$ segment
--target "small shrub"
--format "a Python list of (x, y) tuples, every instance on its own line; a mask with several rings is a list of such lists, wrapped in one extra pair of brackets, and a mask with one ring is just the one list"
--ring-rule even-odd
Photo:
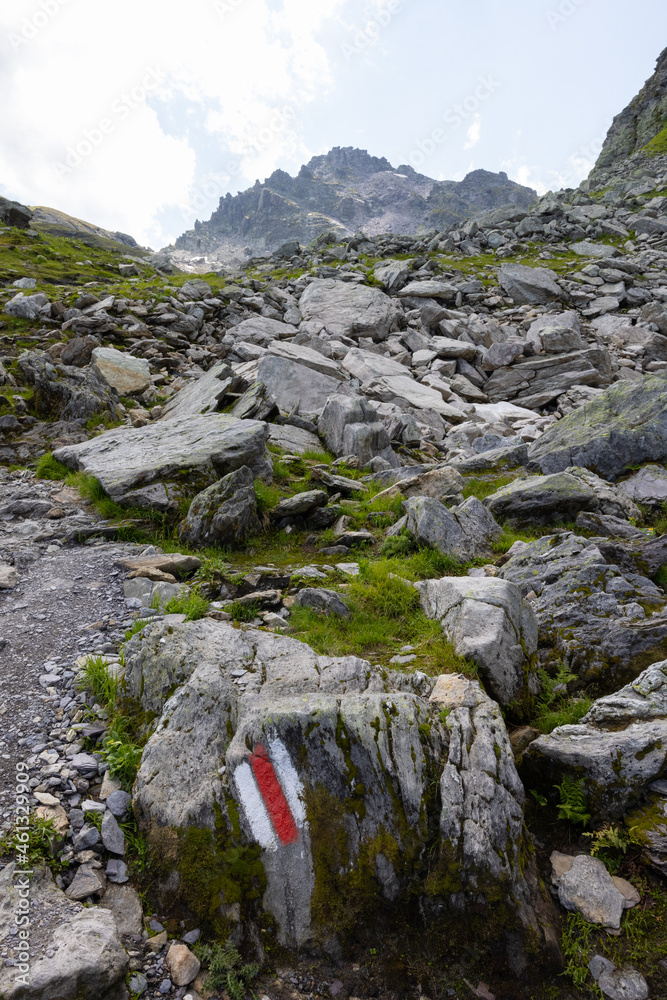
[(386, 538), (380, 549), (380, 555), (385, 558), (389, 559), (399, 557), (405, 557), (413, 554), (418, 548), (413, 536), (404, 528), (399, 534)]
[(139, 632), (148, 624), (149, 624), (149, 620), (139, 619), (125, 632), (123, 641), (127, 642), (135, 635)]
[(120, 781), (127, 790), (132, 789), (141, 759), (143, 748), (130, 737), (128, 721), (121, 718), (115, 718), (112, 722), (102, 745), (101, 752), (103, 759), (108, 763), (110, 776)]

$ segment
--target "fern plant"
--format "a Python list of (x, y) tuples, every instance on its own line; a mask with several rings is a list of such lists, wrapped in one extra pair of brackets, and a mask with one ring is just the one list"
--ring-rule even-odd
[(239, 953), (228, 941), (224, 947), (216, 943), (210, 945), (202, 944), (196, 945), (194, 951), (201, 963), (208, 967), (208, 975), (205, 984), (206, 990), (214, 991), (225, 990), (232, 1000), (245, 1000), (250, 984), (256, 977), (259, 971), (259, 967), (256, 963), (244, 964)]
[(586, 826), (591, 818), (590, 814), (587, 810), (588, 805), (582, 779), (578, 780), (565, 776), (560, 785), (553, 786), (558, 790), (560, 797), (560, 802), (557, 806), (559, 819), (566, 820), (571, 823)]

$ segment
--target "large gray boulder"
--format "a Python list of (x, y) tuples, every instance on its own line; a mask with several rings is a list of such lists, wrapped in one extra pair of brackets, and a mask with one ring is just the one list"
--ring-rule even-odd
[(566, 299), (567, 295), (557, 283), (557, 274), (548, 268), (535, 268), (519, 264), (505, 264), (500, 269), (498, 275), (498, 282), (507, 295), (519, 304), (544, 304), (561, 299)]
[(667, 660), (650, 667), (631, 684), (615, 694), (598, 700), (579, 724), (562, 726), (530, 744), (523, 759), (529, 777), (542, 785), (560, 782), (563, 774), (582, 781), (587, 799), (587, 808), (595, 822), (618, 819), (639, 801), (649, 785), (662, 776), (667, 765)]
[(339, 379), (315, 370), (293, 360), (272, 354), (264, 354), (258, 363), (258, 376), (283, 413), (320, 414), (330, 396), (347, 392), (346, 386)]
[(574, 519), (580, 511), (591, 511), (598, 508), (599, 502), (593, 490), (578, 479), (566, 473), (560, 473), (547, 476), (537, 476), (519, 479), (501, 488), (482, 502), (496, 518), (522, 524), (553, 524)]
[(626, 496), (634, 501), (646, 504), (661, 504), (667, 501), (667, 470), (662, 466), (651, 464), (645, 466), (626, 480), (619, 484), (619, 489)]
[(96, 415), (105, 413), (115, 420), (121, 420), (118, 394), (93, 371), (53, 363), (47, 355), (35, 352), (25, 352), (19, 356), (17, 364), (24, 381), (33, 388), (33, 405), (36, 413), (41, 419), (71, 421), (78, 419), (88, 419)]
[(460, 561), (465, 561), (490, 554), (493, 541), (502, 534), (502, 529), (480, 501), (472, 497), (459, 506), (447, 509), (439, 500), (427, 497), (414, 497), (404, 501), (403, 510), (407, 517), (406, 527), (416, 540)]
[(371, 337), (375, 340), (384, 340), (396, 325), (398, 310), (391, 298), (379, 289), (363, 285), (346, 284), (330, 279), (316, 279), (307, 286), (300, 299), (299, 306), (304, 321), (318, 321), (328, 332), (336, 337), (344, 336)]
[(664, 592), (647, 578), (636, 573), (622, 572), (618, 566), (606, 562), (596, 540), (585, 539), (567, 532), (545, 536), (533, 542), (517, 546), (500, 570), (500, 577), (517, 584), (525, 596), (532, 594), (532, 607), (538, 620), (541, 655), (547, 663), (563, 660), (586, 683), (595, 684), (600, 693), (611, 692), (634, 677), (649, 663), (664, 659), (667, 654), (667, 618), (662, 610), (666, 600)]
[(243, 544), (247, 538), (259, 532), (261, 527), (258, 516), (253, 474), (250, 468), (243, 466), (209, 487), (194, 498), (187, 515), (179, 526), (179, 537), (194, 548), (215, 545), (222, 547), (237, 547)]
[(318, 429), (323, 438), (328, 450), (337, 456), (353, 455), (357, 457), (361, 466), (367, 466), (373, 457), (381, 457), (393, 467), (399, 467), (399, 459), (391, 447), (389, 436), (383, 423), (379, 419), (376, 411), (364, 397), (335, 395), (328, 399), (318, 421)]
[(479, 667), (482, 678), (492, 697), (505, 707), (514, 704), (515, 709), (527, 709), (531, 694), (537, 691), (536, 660), (538, 625), (529, 603), (523, 600), (519, 586), (494, 578), (446, 577), (414, 584), (420, 593), (422, 607), (427, 616), (440, 621), (445, 635), (451, 640), (458, 655), (474, 661)]
[(648, 461), (661, 461), (667, 458), (667, 375), (646, 375), (641, 379), (619, 382), (550, 427), (528, 450), (529, 469), (545, 473), (561, 472), (570, 466), (582, 466), (595, 472), (607, 480), (615, 481), (629, 467)]
[(284, 341), (274, 341), (268, 346), (269, 353), (295, 362), (313, 370), (342, 382), (348, 380), (349, 376), (339, 363), (325, 356), (318, 351), (306, 346)]
[[(121, 943), (115, 919), (110, 910), (95, 906), (84, 907), (79, 903), (72, 902), (54, 883), (49, 869), (44, 865), (36, 865), (32, 877), (24, 878), (14, 862), (10, 862), (0, 873), (0, 944), (7, 949), (15, 965), (0, 964), (0, 996), (5, 1000), (56, 1000), (75, 997), (84, 1000), (123, 1000), (127, 995), (123, 983), (129, 964), (129, 958)], [(16, 933), (17, 915), (24, 912), (21, 891), (25, 892), (25, 881), (29, 883), (30, 917), (29, 962), (21, 962), (23, 940)]]
[(255, 476), (271, 478), (273, 465), (266, 449), (269, 428), (264, 422), (239, 420), (223, 414), (213, 414), (208, 416), (177, 419), (154, 423), (141, 428), (119, 428), (79, 445), (65, 446), (54, 451), (54, 457), (68, 467), (94, 476), (110, 496), (115, 497), (157, 481), (172, 479), (203, 488), (230, 472), (247, 464)]
[(39, 293), (29, 296), (25, 296), (23, 292), (19, 292), (4, 305), (3, 311), (8, 315), (33, 321), (46, 319), (50, 319), (51, 315), (51, 306), (47, 296), (43, 293)]
[[(240, 925), (255, 926), (263, 913), (271, 915), (277, 941), (289, 947), (340, 947), (368, 919), (402, 920), (408, 899), (418, 890), (427, 902), (429, 928), (439, 922), (454, 934), (465, 924), (469, 904), (494, 919), (499, 905), (504, 915), (493, 931), (494, 945), (514, 943), (519, 967), (526, 967), (522, 942), (532, 935), (540, 948), (542, 902), (530, 861), (524, 870), (523, 792), (499, 708), (473, 683), (461, 679), (457, 690), (436, 691), (428, 677), (376, 670), (360, 658), (319, 656), (305, 644), (284, 636), (204, 620), (187, 624), (150, 624), (126, 646), (127, 692), (141, 710), (154, 716), (134, 790), (134, 811), (149, 841), (171, 860), (155, 887), (165, 914), (185, 905), (198, 917), (216, 908), (227, 934)], [(211, 882), (192, 876), (192, 865), (219, 873)], [(364, 884), (363, 906), (351, 887)], [(428, 844), (432, 865), (421, 864)], [(441, 797), (433, 793), (434, 783), (440, 783)]]

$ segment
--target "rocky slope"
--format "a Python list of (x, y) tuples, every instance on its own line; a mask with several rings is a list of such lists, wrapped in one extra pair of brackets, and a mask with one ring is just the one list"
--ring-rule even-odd
[(362, 229), (369, 235), (384, 233), (416, 233), (420, 228), (441, 229), (455, 222), (463, 222), (477, 212), (506, 205), (526, 206), (534, 200), (535, 192), (509, 180), (506, 174), (475, 170), (460, 182), (438, 182), (418, 173), (409, 164), (393, 168), (386, 159), (371, 156), (364, 150), (336, 147), (325, 155), (313, 157), (294, 178), (282, 170), (277, 170), (266, 180), (235, 196), (227, 195), (207, 222), (196, 221), (194, 229), (183, 234), (170, 249), (183, 252), (176, 259), (185, 262), (188, 256), (206, 257), (210, 269), (250, 255), (273, 250), (289, 239), (307, 244), (327, 227), (340, 239)]
[[(665, 995), (667, 731), (667, 167), (642, 154), (598, 189), (595, 175), (580, 188), (423, 232), (339, 238), (328, 230), (306, 248), (294, 240), (227, 276), (164, 273), (164, 259), (127, 261), (99, 250), (96, 283), (75, 279), (57, 239), (12, 228), (0, 234), (0, 252), (25, 269), (0, 290), (0, 463), (0, 610), (15, 627), (2, 630), (4, 688), (2, 824), (14, 842), (3, 846), (0, 876), (0, 992), (12, 1000), (52, 997), (221, 997), (252, 991), (276, 1000), (299, 996), (420, 997), (645, 997)], [(10, 796), (18, 792), (33, 814), (33, 982), (19, 984), (24, 947), (15, 918), (24, 853)], [(262, 966), (243, 971), (235, 947)]]

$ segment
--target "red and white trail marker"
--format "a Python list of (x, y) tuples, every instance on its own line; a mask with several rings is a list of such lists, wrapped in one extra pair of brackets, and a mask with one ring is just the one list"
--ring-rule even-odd
[(275, 851), (281, 846), (297, 843), (301, 829), (307, 824), (303, 799), (303, 786), (293, 765), (287, 750), (280, 739), (270, 740), (268, 749), (262, 744), (257, 744), (252, 754), (236, 768), (234, 779), (244, 810), (254, 837), (263, 848)]

